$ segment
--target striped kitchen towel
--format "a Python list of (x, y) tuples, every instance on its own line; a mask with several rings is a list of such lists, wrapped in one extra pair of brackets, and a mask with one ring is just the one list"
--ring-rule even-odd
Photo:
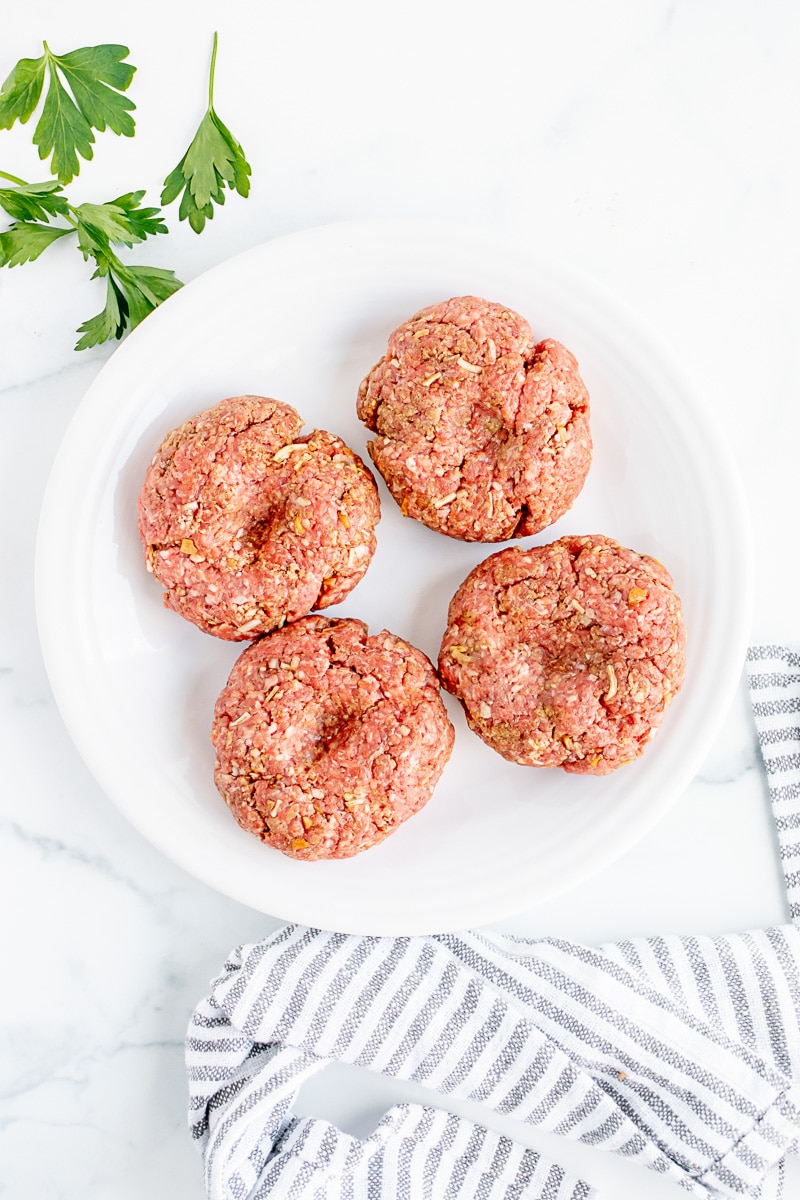
[(793, 921), (800, 921), (800, 652), (780, 646), (768, 645), (750, 648), (747, 660), (748, 678), (753, 709), (779, 842), (781, 860), (787, 889), (790, 915)]
[[(470, 1099), (531, 1126), (614, 1152), (660, 1173), (698, 1197), (780, 1197), (783, 1159), (800, 1147), (800, 926), (788, 925), (730, 936), (633, 939), (597, 948), (558, 939), (525, 940), (486, 931), (407, 938), (360, 937), (291, 926), (235, 951), (192, 1019), (187, 1040), (191, 1127), (204, 1155), (206, 1191), (211, 1200), (346, 1200), (506, 1200), (578, 1200), (596, 1195), (594, 1189), (516, 1141), (431, 1106), (402, 1104), (390, 1110), (367, 1139), (352, 1138), (325, 1120), (295, 1117), (291, 1108), (303, 1081), (332, 1061), (351, 1063), (461, 1099)], [(789, 651), (751, 650), (754, 703), (773, 706), (759, 716), (770, 721), (764, 756), (791, 759), (800, 742), (795, 708), (781, 708), (779, 690), (797, 670)], [(800, 806), (770, 774), (772, 800), (789, 833)], [(794, 745), (778, 736), (792, 729)]]

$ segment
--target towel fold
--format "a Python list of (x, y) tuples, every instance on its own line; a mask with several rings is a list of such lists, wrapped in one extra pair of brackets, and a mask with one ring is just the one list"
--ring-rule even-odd
[[(633, 939), (597, 948), (559, 939), (522, 939), (485, 931), (410, 938), (357, 937), (289, 925), (231, 955), (222, 974), (193, 1015), (187, 1039), (191, 1129), (204, 1154), (207, 1195), (214, 1200), (381, 1198), (576, 1200), (595, 1195), (594, 1189), (530, 1149), (452, 1114), (424, 1105), (400, 1105), (389, 1111), (368, 1139), (352, 1138), (324, 1120), (294, 1117), (291, 1108), (303, 1081), (332, 1061), (351, 1063), (484, 1105), (534, 1127), (617, 1153), (661, 1173), (697, 1196), (742, 1197), (776, 1200), (781, 1194), (782, 1160), (800, 1146), (800, 927), (790, 925), (724, 937)], [(789, 864), (800, 838), (800, 786), (785, 773), (800, 769), (798, 711), (789, 701), (800, 698), (800, 659), (781, 649), (762, 647), (750, 651), (749, 672), (762, 747), (780, 745), (780, 764), (767, 764), (776, 816), (783, 819)]]

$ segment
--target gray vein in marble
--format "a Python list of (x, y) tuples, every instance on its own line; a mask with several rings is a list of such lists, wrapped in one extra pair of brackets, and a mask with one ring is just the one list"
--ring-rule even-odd
[(722, 785), (734, 783), (739, 781), (752, 772), (761, 768), (757, 757), (756, 746), (752, 745), (742, 749), (734, 756), (728, 756), (717, 765), (712, 763), (706, 764), (696, 777), (698, 783), (710, 785)]
[[(183, 1055), (185, 1041), (181, 1038), (150, 1039), (139, 1042), (122, 1041), (112, 1046), (98, 1046), (76, 1054), (73, 1040), (63, 1044), (61, 1057), (54, 1062), (54, 1048), (51, 1044), (43, 1048), (44, 1052), (40, 1061), (28, 1064), (28, 1069), (4, 1085), (0, 1091), (0, 1100), (9, 1100), (30, 1094), (47, 1085), (63, 1084), (81, 1087), (89, 1084), (93, 1067), (110, 1062), (124, 1054), (143, 1051), (173, 1052)], [(0, 1132), (17, 1123), (19, 1118), (0, 1119)]]
[(663, 25), (663, 31), (668, 32), (672, 25), (677, 11), (680, 6), (680, 0), (669, 0), (665, 7)]
[(0, 387), (0, 400), (14, 395), (15, 393), (59, 379), (92, 369), (97, 374), (109, 356), (105, 355), (100, 361), (96, 356), (87, 361), (71, 362), (67, 361), (55, 370), (42, 375), (15, 382), (4, 387)]
[(129, 889), (147, 903), (159, 907), (164, 898), (143, 888), (138, 881), (120, 872), (112, 861), (98, 854), (91, 854), (78, 847), (48, 836), (33, 833), (14, 821), (2, 821), (0, 825), (0, 836), (5, 835), (38, 851), (45, 860), (59, 859), (77, 866), (87, 867), (108, 880), (120, 884)]

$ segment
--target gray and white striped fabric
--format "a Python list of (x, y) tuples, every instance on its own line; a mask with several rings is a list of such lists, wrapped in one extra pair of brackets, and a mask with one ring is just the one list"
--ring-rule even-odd
[(800, 652), (783, 647), (767, 645), (751, 648), (748, 653), (747, 666), (751, 698), (777, 831), (792, 921), (800, 921)]
[[(187, 1040), (191, 1127), (203, 1153), (209, 1200), (396, 1200), (501, 1200), (580, 1200), (596, 1195), (594, 1189), (515, 1141), (446, 1112), (424, 1105), (401, 1105), (389, 1111), (368, 1139), (356, 1139), (323, 1120), (293, 1116), (292, 1106), (303, 1081), (332, 1061), (356, 1064), (401, 1080), (415, 1080), (444, 1095), (470, 1099), (531, 1126), (626, 1156), (701, 1196), (780, 1198), (783, 1159), (800, 1147), (800, 927), (791, 925), (725, 937), (635, 939), (597, 948), (557, 939), (527, 940), (484, 931), (411, 938), (363, 938), (288, 925), (257, 944), (237, 948), (192, 1019)], [(766, 663), (770, 690), (800, 662), (760, 657), (765, 648), (751, 650), (750, 666)], [(765, 714), (773, 734), (763, 748), (778, 744), (779, 717), (793, 729), (797, 710), (777, 707)], [(800, 800), (795, 789), (794, 806), (783, 790), (779, 800), (787, 831), (800, 828)], [(782, 758), (798, 748), (800, 730), (794, 728), (795, 745), (780, 741)], [(776, 704), (772, 691), (756, 703)]]

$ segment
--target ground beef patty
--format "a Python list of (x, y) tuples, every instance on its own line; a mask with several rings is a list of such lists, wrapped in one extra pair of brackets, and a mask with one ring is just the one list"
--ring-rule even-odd
[(359, 386), (358, 415), (377, 436), (368, 444), (372, 459), (404, 513), (445, 534), (470, 541), (498, 541), (533, 534), (555, 521), (571, 506), (584, 483), (591, 460), (589, 398), (572, 353), (551, 338), (536, 344), (530, 327), (523, 317), (501, 305), (466, 295), (424, 309), (390, 334), (388, 351)]
[(526, 551), (513, 547), (494, 554), (472, 571), (453, 597), (439, 659), (439, 673), (444, 686), (460, 699), (472, 729), (505, 758), (525, 765), (562, 767), (568, 772), (604, 775), (639, 755), (683, 682), (685, 635), (680, 601), (673, 591), (671, 576), (660, 563), (601, 536), (569, 537)]
[(214, 781), (241, 826), (291, 857), (308, 860), (349, 857), (381, 841), (426, 804), (452, 751), (454, 732), (443, 703), (433, 666), (422, 652), (387, 631), (370, 637), (364, 622), (310, 616), (258, 640), (241, 654), (216, 705), (212, 734), (217, 756)]
[(224, 400), (169, 434), (150, 464), (139, 499), (139, 526), (147, 567), (166, 588), (164, 603), (205, 631), (229, 640), (251, 639), (288, 621), (342, 601), (364, 574), (376, 547), (374, 531), (381, 512), (374, 479), (361, 460), (336, 436), (318, 429), (302, 438), (303, 420), (291, 406), (272, 399), (247, 395)]

